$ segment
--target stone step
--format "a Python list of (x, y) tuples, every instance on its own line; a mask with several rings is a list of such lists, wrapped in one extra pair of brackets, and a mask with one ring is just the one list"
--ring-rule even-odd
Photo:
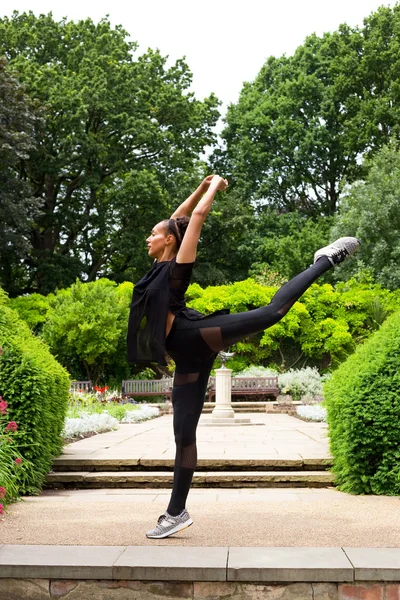
[[(334, 484), (334, 476), (331, 472), (317, 471), (303, 471), (295, 472), (285, 471), (263, 472), (257, 471), (203, 472), (195, 471), (193, 479), (192, 487), (228, 487), (232, 488), (265, 487), (326, 487)], [(134, 471), (116, 472), (100, 472), (78, 471), (76, 472), (56, 472), (48, 474), (45, 486), (49, 488), (163, 488), (168, 487), (172, 484), (173, 472), (158, 471), (146, 472)]]
[[(332, 466), (332, 459), (328, 458), (290, 459), (279, 458), (269, 459), (237, 459), (210, 458), (206, 459), (199, 459), (197, 465), (197, 471), (213, 471), (217, 470), (230, 471), (313, 471), (324, 471)], [(86, 471), (90, 472), (99, 471), (154, 471), (173, 470), (174, 464), (174, 458), (109, 458), (111, 459), (78, 457), (64, 455), (53, 460), (53, 471)]]

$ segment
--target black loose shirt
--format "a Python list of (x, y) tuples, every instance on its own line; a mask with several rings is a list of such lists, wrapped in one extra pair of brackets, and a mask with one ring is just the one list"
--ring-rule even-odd
[[(143, 363), (156, 362), (161, 365), (166, 365), (165, 354), (165, 343), (166, 323), (168, 312), (194, 320), (203, 319), (207, 317), (196, 310), (186, 307), (185, 298), (185, 293), (189, 285), (194, 263), (177, 263), (175, 258), (170, 261), (154, 262), (150, 270), (134, 287), (130, 311), (127, 340), (128, 346), (128, 362), (133, 363)], [(227, 309), (213, 314), (228, 313)]]

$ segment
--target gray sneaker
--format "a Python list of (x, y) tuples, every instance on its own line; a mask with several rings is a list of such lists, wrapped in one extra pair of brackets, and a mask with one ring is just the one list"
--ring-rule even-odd
[(352, 255), (358, 250), (360, 246), (360, 242), (357, 238), (351, 237), (344, 237), (340, 238), (331, 244), (317, 251), (314, 256), (314, 264), (321, 256), (326, 256), (333, 266), (340, 263), (348, 256)]
[(170, 515), (167, 511), (159, 517), (156, 527), (146, 533), (146, 538), (159, 539), (167, 537), (184, 529), (190, 526), (193, 522), (189, 515), (188, 511), (185, 508), (179, 515), (175, 516)]

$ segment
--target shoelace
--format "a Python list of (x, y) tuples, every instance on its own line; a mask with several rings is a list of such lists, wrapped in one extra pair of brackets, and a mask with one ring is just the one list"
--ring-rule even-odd
[(336, 258), (339, 259), (343, 260), (347, 255), (349, 255), (348, 251), (344, 248), (340, 248), (342, 249), (339, 249), (335, 252), (332, 253), (332, 259)]

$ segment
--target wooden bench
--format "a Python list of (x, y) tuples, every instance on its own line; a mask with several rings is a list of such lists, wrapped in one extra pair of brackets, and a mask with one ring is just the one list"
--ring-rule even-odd
[(92, 387), (92, 383), (91, 379), (86, 381), (71, 381), (70, 393), (71, 392), (77, 392), (81, 391), (88, 392), (92, 390), (93, 386)]
[(166, 396), (171, 397), (173, 378), (164, 378), (166, 379), (152, 380), (122, 380), (122, 394), (129, 396)]
[[(252, 395), (270, 395), (276, 398), (279, 394), (278, 380), (278, 376), (271, 376), (267, 377), (232, 377), (232, 382), (231, 395), (239, 395), (243, 396)], [(208, 401), (211, 402), (214, 395), (215, 397), (216, 389), (216, 377), (210, 377), (208, 388)]]

